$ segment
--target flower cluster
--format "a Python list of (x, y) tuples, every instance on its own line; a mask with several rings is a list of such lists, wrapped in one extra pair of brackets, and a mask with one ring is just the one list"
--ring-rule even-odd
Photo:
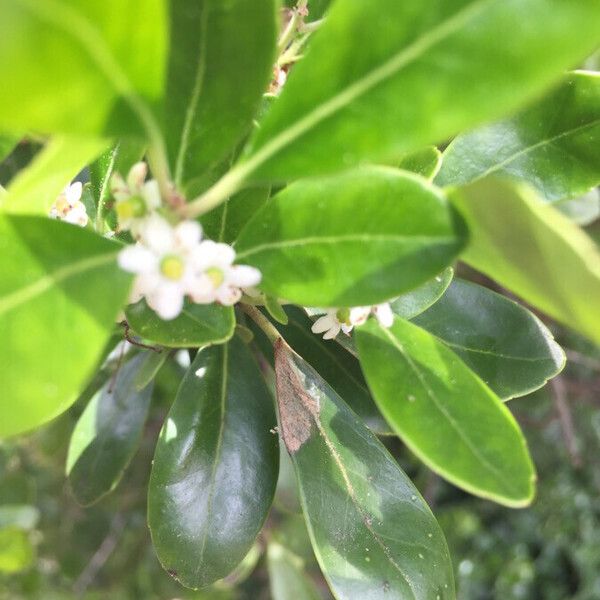
[(186, 297), (197, 304), (209, 304), (215, 302), (224, 305), (233, 305), (242, 297), (242, 288), (258, 285), (261, 278), (260, 272), (251, 266), (234, 265), (235, 251), (230, 245), (202, 239), (202, 228), (196, 221), (182, 221), (174, 226), (154, 210), (160, 205), (160, 194), (154, 181), (143, 182), (147, 171), (138, 164), (131, 169), (126, 182), (121, 177), (113, 177), (112, 184), (117, 202), (116, 207), (120, 229), (129, 229), (136, 239), (136, 244), (125, 247), (119, 254), (119, 264), (123, 269), (136, 275), (130, 302), (136, 302), (145, 297), (148, 305), (164, 320), (174, 319), (180, 314)]
[(56, 199), (49, 212), (49, 216), (72, 224), (84, 227), (88, 224), (88, 217), (85, 205), (80, 200), (82, 195), (83, 187), (81, 182), (76, 182), (66, 186), (62, 192)]
[(324, 333), (323, 338), (324, 340), (334, 339), (341, 331), (346, 334), (349, 335), (354, 327), (364, 324), (372, 313), (382, 326), (388, 328), (393, 324), (394, 316), (391, 307), (389, 303), (383, 303), (376, 306), (332, 309), (328, 310), (325, 315), (316, 320), (311, 329), (314, 333), (319, 334)]

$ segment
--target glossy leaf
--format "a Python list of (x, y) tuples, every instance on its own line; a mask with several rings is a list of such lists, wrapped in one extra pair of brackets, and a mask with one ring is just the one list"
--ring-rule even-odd
[(418, 150), (403, 156), (398, 165), (398, 168), (416, 173), (430, 180), (434, 179), (440, 169), (442, 162), (442, 155), (436, 146), (429, 146), (421, 150)]
[(390, 424), (408, 447), (429, 467), (453, 483), (472, 493), (508, 506), (526, 506), (534, 495), (534, 470), (523, 435), (508, 409), (492, 391), (444, 344), (426, 331), (398, 318), (390, 329), (382, 328), (374, 319), (370, 320), (356, 331), (356, 339), (362, 368), (378, 406)]
[(104, 346), (110, 337), (115, 319), (128, 294), (131, 278), (116, 266), (117, 245), (78, 227), (45, 218), (16, 216), (0, 218), (0, 340), (0, 377), (3, 401), (0, 405), (0, 437), (16, 434), (44, 423), (67, 409), (77, 397), (101, 356)]
[(136, 387), (137, 378), (148, 353), (141, 353), (128, 361), (118, 369), (116, 376), (108, 381), (87, 406), (76, 425), (71, 438), (67, 459), (66, 470), (73, 494), (79, 503), (86, 506), (95, 503), (115, 488), (121, 479), (139, 444), (148, 410), (153, 386), (148, 384), (141, 392)]
[(468, 220), (472, 234), (472, 239), (464, 258), (469, 264), (490, 276), (534, 306), (600, 344), (600, 250), (582, 230), (553, 208), (541, 202), (533, 190), (499, 181), (482, 180), (454, 194), (454, 201)]
[(11, 91), (0, 100), (0, 128), (9, 131), (35, 131), (86, 134), (146, 132), (156, 136), (157, 127), (149, 106), (161, 97), (163, 89), (167, 18), (164, 0), (105, 0), (101, 3), (84, 0), (0, 0), (0, 72), (4, 88)]
[(171, 0), (171, 45), (168, 81), (165, 97), (164, 119), (170, 161), (176, 185), (182, 185), (225, 158), (235, 144), (249, 131), (263, 93), (271, 77), (275, 54), (277, 21), (275, 0), (228, 0)]
[(391, 298), (420, 285), (452, 263), (465, 243), (466, 232), (461, 221), (448, 205), (444, 196), (422, 178), (398, 170), (381, 167), (371, 167), (332, 177), (294, 183), (275, 196), (244, 228), (236, 244), (237, 260), (260, 269), (263, 277), (260, 287), (267, 294), (306, 306), (354, 306), (375, 304)]
[(516, 303), (479, 285), (456, 279), (441, 299), (425, 312), (414, 319), (414, 323), (430, 332), (452, 349), (499, 397), (505, 400), (532, 392), (542, 386), (561, 371), (565, 363), (565, 354), (554, 340), (551, 333), (537, 317)]
[(235, 318), (232, 307), (219, 306), (215, 304), (203, 305), (186, 302), (180, 316), (170, 321), (164, 321), (142, 300), (136, 304), (128, 306), (125, 313), (127, 321), (133, 332), (146, 340), (168, 347), (198, 347), (213, 343), (221, 343), (228, 340), (233, 334), (235, 326)]
[(437, 301), (444, 293), (450, 284), (454, 275), (454, 270), (450, 266), (441, 273), (425, 283), (411, 291), (404, 294), (394, 299), (390, 304), (394, 314), (406, 319), (410, 319), (423, 312)]
[[(589, 55), (598, 42), (600, 23), (600, 3), (596, 0), (502, 0), (437, 0), (425, 3), (420, 0), (381, 0), (376, 2), (352, 1), (334, 3), (324, 24), (311, 41), (304, 60), (295, 66), (281, 95), (253, 137), (237, 176), (253, 181), (282, 181), (345, 169), (367, 160), (380, 161), (444, 140), (462, 130), (511, 111), (532, 98), (559, 77), (563, 71)], [(504, 40), (500, 46), (490, 40)]]
[(334, 595), (341, 600), (403, 598), (429, 600), (437, 596), (445, 600), (454, 598), (452, 567), (443, 535), (434, 517), (414, 486), (377, 439), (312, 368), (280, 340), (275, 349), (280, 430), (296, 469), (304, 511), (316, 556)]
[(237, 193), (225, 203), (203, 216), (201, 222), (205, 235), (211, 239), (231, 244), (235, 241), (244, 227), (253, 216), (267, 202), (270, 192), (270, 188), (266, 187), (247, 188)]
[(156, 450), (149, 489), (148, 519), (155, 549), (164, 568), (185, 586), (195, 588), (206, 586), (228, 575), (247, 554), (263, 524), (272, 501), (277, 478), (278, 449), (277, 438), (269, 432), (276, 425), (272, 399), (251, 353), (239, 339), (234, 338), (227, 344), (201, 350), (187, 372), (163, 427)]
[(83, 139), (68, 137), (57, 137), (52, 139), (42, 152), (36, 156), (31, 165), (21, 171), (12, 182), (8, 189), (8, 193), (1, 205), (3, 210), (7, 212), (25, 214), (40, 214), (47, 215), (53, 203), (65, 187), (78, 173), (106, 147), (106, 142), (98, 139)]
[(313, 322), (302, 309), (288, 305), (285, 309), (289, 319), (288, 325), (284, 327), (277, 326), (279, 330), (293, 349), (309, 363), (364, 422), (375, 433), (384, 435), (392, 433), (389, 426), (379, 412), (370, 394), (356, 358), (333, 341), (322, 340), (321, 336), (312, 333), (311, 328)]
[(158, 351), (155, 350), (145, 353), (145, 357), (136, 374), (134, 382), (134, 387), (136, 391), (141, 391), (149, 385), (151, 384), (155, 377), (169, 357), (170, 353), (167, 349), (162, 349)]
[(304, 571), (301, 559), (277, 542), (271, 542), (267, 549), (267, 562), (272, 600), (320, 600), (321, 596), (317, 592), (312, 582)]
[(455, 139), (444, 153), (444, 165), (436, 181), (440, 185), (462, 185), (489, 175), (503, 175), (526, 181), (536, 188), (542, 198), (548, 201), (554, 201), (582, 194), (600, 183), (600, 157), (598, 150), (600, 143), (600, 73), (584, 72), (570, 73), (555, 92), (513, 118), (490, 125), (462, 135)]

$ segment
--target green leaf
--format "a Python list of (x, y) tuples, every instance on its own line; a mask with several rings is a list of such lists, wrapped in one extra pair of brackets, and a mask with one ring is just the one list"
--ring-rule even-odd
[(440, 299), (452, 281), (454, 274), (454, 269), (449, 267), (441, 273), (415, 289), (396, 298), (390, 303), (393, 313), (405, 319), (410, 319), (421, 313)]
[(21, 136), (13, 135), (0, 134), (0, 162), (4, 161), (5, 158), (10, 155), (13, 150), (18, 143)]
[(0, 0), (0, 74), (4, 88), (11, 93), (3, 95), (0, 104), (0, 128), (9, 131), (29, 131), (87, 134), (114, 134), (146, 131), (149, 137), (157, 137), (158, 127), (149, 106), (160, 99), (163, 92), (167, 18), (164, 0), (105, 0), (101, 3), (82, 0)]
[(71, 438), (67, 459), (66, 470), (73, 494), (78, 502), (85, 506), (95, 503), (115, 488), (121, 479), (139, 444), (148, 412), (152, 391), (152, 384), (141, 391), (136, 389), (137, 378), (146, 360), (146, 353), (141, 353), (129, 360), (118, 370), (115, 378), (108, 381), (87, 406), (76, 425)]
[(228, 340), (233, 334), (235, 326), (235, 316), (232, 307), (219, 306), (215, 304), (203, 305), (186, 302), (180, 316), (170, 321), (163, 320), (151, 309), (147, 305), (144, 299), (135, 304), (128, 306), (125, 313), (127, 321), (133, 332), (148, 341), (168, 347), (182, 348), (197, 347), (215, 343), (222, 343)]
[(377, 404), (387, 420), (408, 447), (429, 467), (456, 485), (472, 493), (508, 506), (518, 507), (530, 504), (534, 493), (534, 470), (523, 435), (510, 412), (497, 396), (446, 346), (426, 331), (398, 318), (390, 329), (382, 328), (374, 319), (370, 320), (356, 331), (356, 339), (363, 371)]
[(453, 194), (454, 202), (468, 220), (472, 234), (472, 239), (464, 260), (552, 317), (575, 329), (600, 344), (600, 250), (582, 230), (552, 207), (541, 202), (532, 189), (506, 182), (483, 180)]
[(445, 152), (443, 167), (436, 180), (439, 185), (463, 185), (492, 174), (505, 176), (526, 181), (535, 188), (544, 200), (553, 201), (581, 195), (600, 183), (600, 155), (597, 150), (600, 145), (600, 73), (576, 72), (569, 74), (559, 87), (545, 98), (516, 116), (460, 136), (453, 141)]
[(104, 225), (103, 221), (108, 211), (107, 205), (110, 198), (110, 179), (114, 173), (120, 173), (125, 179), (131, 167), (142, 158), (145, 148), (145, 144), (137, 140), (123, 139), (108, 149), (89, 166), (90, 176), (90, 181), (94, 197), (98, 210), (97, 226), (99, 231)]
[(44, 218), (19, 216), (0, 217), (0, 340), (0, 373), (3, 401), (0, 405), (0, 437), (13, 435), (40, 425), (66, 410), (77, 397), (101, 356), (104, 346), (110, 337), (115, 320), (129, 292), (131, 278), (117, 267), (116, 258), (120, 246), (78, 227)]
[(304, 571), (302, 560), (277, 542), (270, 542), (267, 551), (267, 562), (272, 600), (321, 600), (321, 596), (316, 591), (314, 585)]
[(454, 599), (452, 567), (443, 535), (434, 517), (412, 483), (377, 439), (312, 368), (280, 340), (276, 345), (277, 390), (281, 432), (295, 467), (301, 493), (301, 499), (314, 550), (322, 570), (336, 597), (342, 600), (355, 600), (359, 598), (415, 598), (427, 600), (437, 597), (445, 600)]
[(267, 294), (306, 306), (352, 306), (376, 304), (419, 286), (453, 262), (465, 243), (466, 233), (462, 222), (453, 211), (442, 194), (423, 179), (415, 175), (384, 167), (370, 167), (332, 177), (298, 182), (289, 186), (267, 203), (244, 228), (236, 244), (237, 260), (260, 269), (263, 277), (260, 287)]
[(149, 487), (148, 518), (155, 549), (164, 568), (185, 586), (195, 588), (206, 586), (228, 575), (247, 554), (262, 526), (272, 501), (277, 478), (278, 452), (277, 438), (269, 432), (275, 425), (274, 410), (270, 394), (251, 353), (240, 340), (233, 338), (228, 344), (206, 348), (200, 351), (187, 373), (165, 422), (157, 445)]
[(516, 303), (479, 285), (456, 279), (442, 298), (412, 322), (433, 334), (448, 346), (503, 400), (527, 394), (541, 387), (561, 371), (565, 363), (565, 354), (554, 340), (551, 333), (537, 317)]
[(510, 112), (537, 95), (564, 71), (590, 54), (596, 48), (600, 26), (600, 2), (596, 0), (439, 0), (425, 3), (420, 0), (353, 1), (333, 3), (326, 22), (312, 39), (304, 60), (295, 66), (279, 98), (255, 134), (235, 177), (252, 181), (282, 181), (346, 169), (365, 160), (381, 161), (438, 142), (474, 125)]
[(228, 0), (171, 0), (171, 45), (168, 80), (165, 98), (164, 117), (169, 157), (176, 185), (181, 186), (226, 157), (236, 143), (248, 133), (262, 96), (271, 77), (275, 54), (277, 22), (275, 0)]
[(583, 226), (590, 225), (600, 217), (600, 190), (595, 189), (582, 196), (575, 198), (554, 202), (554, 207), (578, 225)]
[(136, 391), (141, 391), (151, 383), (162, 367), (170, 356), (170, 352), (163, 348), (162, 350), (145, 353), (145, 358), (139, 368), (134, 381), (134, 387)]
[(266, 203), (270, 194), (270, 187), (256, 187), (247, 189), (237, 193), (225, 203), (203, 216), (201, 221), (205, 235), (210, 239), (231, 244), (235, 241), (246, 224)]
[(277, 322), (284, 325), (288, 325), (288, 317), (284, 309), (277, 299), (273, 298), (269, 296), (265, 296), (264, 299), (265, 304), (265, 308), (268, 312), (271, 317)]
[(14, 574), (24, 570), (31, 566), (35, 558), (35, 550), (30, 540), (27, 532), (17, 527), (8, 527), (0, 529), (0, 574)]
[(416, 173), (432, 181), (439, 171), (442, 164), (442, 153), (434, 146), (428, 146), (429, 147), (404, 155), (398, 164), (398, 168)]
[(78, 173), (106, 147), (107, 142), (97, 139), (86, 139), (60, 136), (53, 138), (41, 153), (37, 155), (31, 165), (21, 171), (15, 178), (8, 189), (8, 193), (1, 205), (2, 209), (7, 212), (25, 214), (40, 214), (47, 215), (56, 198)]
[(302, 309), (288, 305), (285, 309), (289, 319), (288, 326), (284, 327), (277, 326), (279, 330), (291, 347), (316, 370), (372, 431), (383, 436), (392, 433), (390, 428), (376, 407), (365, 382), (357, 359), (338, 344), (332, 341), (326, 341), (311, 331), (312, 321)]

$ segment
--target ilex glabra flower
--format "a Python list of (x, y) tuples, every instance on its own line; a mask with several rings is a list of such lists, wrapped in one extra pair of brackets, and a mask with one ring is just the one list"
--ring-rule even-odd
[(111, 192), (116, 201), (115, 206), (120, 230), (130, 230), (135, 237), (139, 237), (141, 229), (149, 215), (161, 206), (161, 198), (158, 183), (154, 180), (145, 181), (148, 170), (146, 163), (138, 161), (130, 170), (125, 181), (119, 173), (115, 173), (111, 178)]
[(155, 213), (147, 217), (139, 231), (139, 238), (137, 244), (124, 248), (119, 255), (119, 265), (125, 270), (136, 274), (130, 302), (136, 302), (145, 297), (148, 305), (165, 321), (178, 317), (183, 307), (185, 298), (189, 297), (193, 302), (205, 304), (215, 302), (225, 305), (232, 305), (240, 299), (242, 294), (241, 288), (258, 284), (260, 280), (260, 272), (252, 267), (232, 264), (236, 254), (230, 245), (201, 240), (201, 227), (196, 221), (184, 221), (174, 227)]
[(242, 293), (242, 288), (251, 288), (259, 283), (261, 279), (260, 271), (252, 267), (243, 265), (234, 265), (235, 255), (234, 249), (229, 245), (208, 240), (200, 245), (198, 266), (201, 272), (196, 290), (191, 299), (198, 303), (208, 303), (217, 302), (224, 305), (233, 305), (241, 299)]
[(374, 315), (382, 326), (388, 328), (393, 324), (394, 317), (389, 303), (385, 303), (370, 307), (362, 307), (331, 309), (326, 312), (326, 314), (317, 319), (311, 328), (314, 333), (319, 334), (324, 333), (323, 338), (327, 340), (335, 338), (341, 331), (346, 334), (349, 335), (355, 326), (359, 326), (365, 323), (370, 314)]
[(88, 222), (88, 217), (85, 205), (80, 200), (82, 193), (83, 187), (81, 182), (76, 182), (66, 186), (63, 191), (57, 198), (53, 204), (49, 212), (50, 217), (62, 220), (75, 225), (85, 227)]

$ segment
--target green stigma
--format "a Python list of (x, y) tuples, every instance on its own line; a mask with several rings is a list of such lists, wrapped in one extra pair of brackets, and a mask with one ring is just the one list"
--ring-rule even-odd
[(127, 199), (119, 201), (115, 206), (115, 208), (119, 222), (123, 222), (135, 218), (139, 218), (145, 216), (147, 213), (147, 207), (145, 201), (139, 196), (133, 196)]
[(336, 317), (340, 323), (344, 323), (345, 324), (350, 325), (350, 308), (340, 308), (336, 313)]

